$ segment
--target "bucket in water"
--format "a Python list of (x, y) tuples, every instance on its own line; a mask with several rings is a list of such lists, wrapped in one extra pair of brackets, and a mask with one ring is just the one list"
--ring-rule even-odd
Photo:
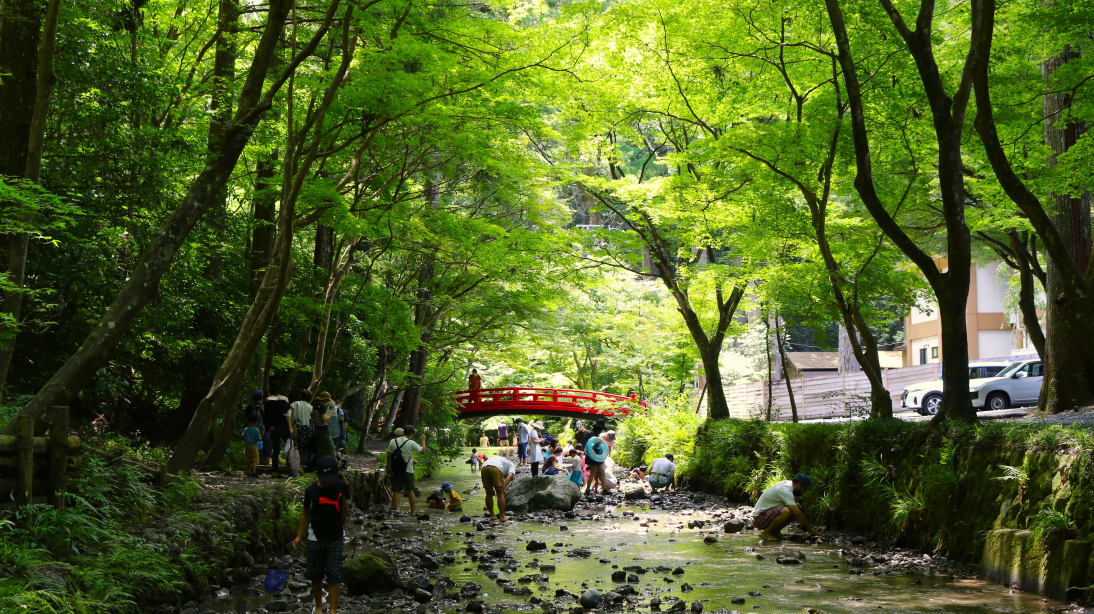
[(284, 591), (287, 585), (288, 580), (290, 576), (288, 572), (275, 568), (271, 568), (268, 573), (264, 581), (264, 587), (268, 593), (274, 593)]

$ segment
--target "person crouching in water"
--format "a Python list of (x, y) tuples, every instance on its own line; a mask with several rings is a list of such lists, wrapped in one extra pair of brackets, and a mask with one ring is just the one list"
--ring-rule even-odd
[(292, 543), (294, 550), (307, 536), (307, 548), (305, 578), (311, 580), (315, 604), (314, 612), (323, 612), (323, 579), (329, 584), (330, 614), (337, 613), (341, 585), (343, 581), (342, 570), (345, 520), (348, 515), (350, 505), (348, 485), (340, 479), (337, 460), (329, 455), (317, 459), (317, 482), (306, 489), (304, 495), (303, 510), (299, 523), (297, 535)]
[(795, 519), (813, 534), (819, 537), (820, 533), (809, 523), (799, 506), (799, 500), (806, 490), (812, 490), (810, 476), (800, 472), (791, 480), (783, 480), (765, 490), (759, 498), (753, 512), (753, 527), (762, 530), (760, 538), (767, 540), (782, 540), (781, 529)]
[(446, 505), (449, 511), (463, 511), (463, 506), (462, 499), (449, 482), (444, 482), (441, 487), (434, 491), (427, 499), (427, 503), (430, 509), (445, 509)]

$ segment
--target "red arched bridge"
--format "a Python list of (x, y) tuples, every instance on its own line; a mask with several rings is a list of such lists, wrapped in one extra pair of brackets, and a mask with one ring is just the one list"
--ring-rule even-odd
[(488, 388), (476, 390), (466, 390), (457, 393), (458, 411), (460, 418), (474, 419), (501, 415), (524, 414), (563, 417), (602, 417), (606, 418), (625, 417), (639, 406), (638, 399), (600, 392), (564, 389), (530, 388)]

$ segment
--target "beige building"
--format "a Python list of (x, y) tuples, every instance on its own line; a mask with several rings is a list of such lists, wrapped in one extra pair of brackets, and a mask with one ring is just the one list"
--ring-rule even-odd
[[(1020, 330), (1015, 330), (1016, 318), (1007, 312), (1004, 304), (1006, 285), (996, 277), (1000, 262), (984, 265), (973, 265), (965, 314), (968, 337), (969, 360), (979, 360), (993, 358), (1006, 358), (1016, 354), (1032, 351)], [(944, 349), (941, 342), (941, 326), (935, 304), (924, 306), (914, 306), (905, 324), (906, 340), (903, 357), (903, 366), (909, 366), (941, 362)], [(939, 267), (945, 270), (947, 262), (945, 258), (936, 260)]]

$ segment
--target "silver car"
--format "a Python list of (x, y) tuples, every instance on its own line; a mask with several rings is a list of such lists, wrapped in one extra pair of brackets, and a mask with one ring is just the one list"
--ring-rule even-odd
[[(912, 409), (923, 415), (936, 415), (941, 404), (943, 385), (942, 380), (937, 380), (910, 385), (903, 390), (901, 397), (902, 407)], [(994, 377), (1013, 363), (1007, 362), (969, 362), (969, 380), (975, 380)]]
[(974, 407), (979, 410), (1000, 410), (1015, 406), (1032, 405), (1038, 402), (1044, 375), (1044, 366), (1041, 360), (1028, 360), (1013, 363), (994, 377), (970, 382), (970, 396)]

